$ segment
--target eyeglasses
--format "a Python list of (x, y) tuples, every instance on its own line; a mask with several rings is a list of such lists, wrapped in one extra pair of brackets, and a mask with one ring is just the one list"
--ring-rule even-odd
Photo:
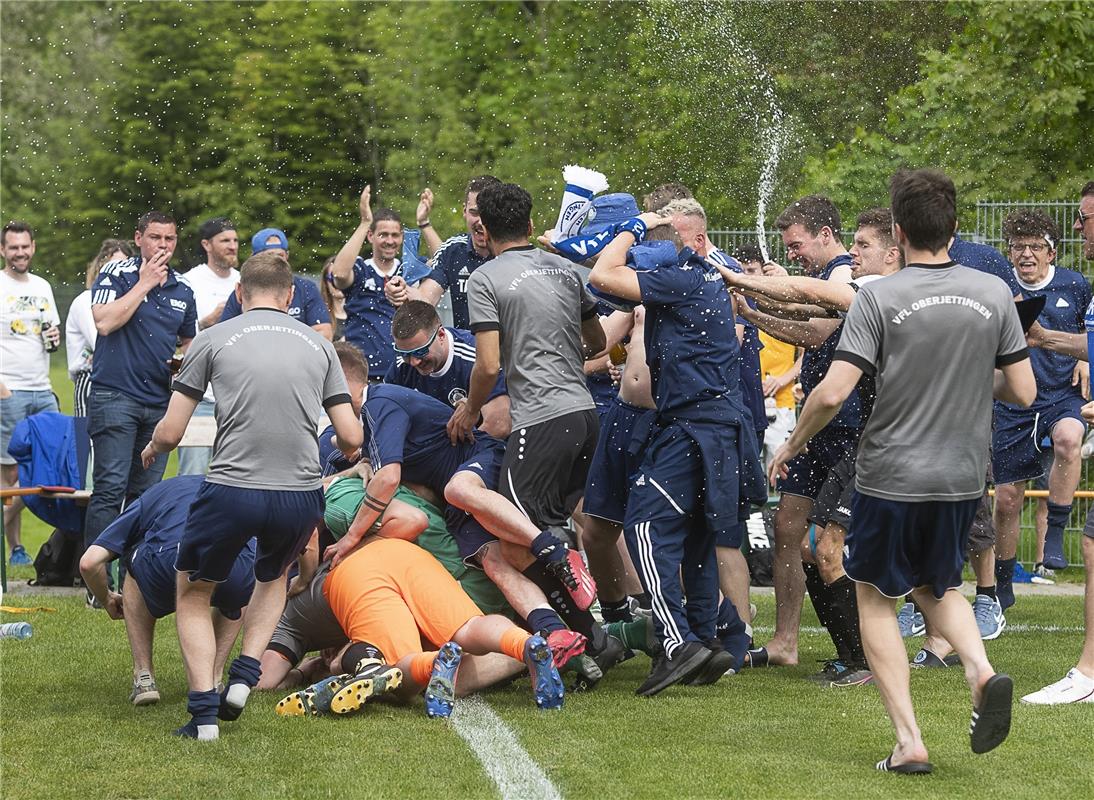
[(1020, 255), (1028, 248), (1034, 255), (1039, 254), (1049, 249), (1049, 245), (1044, 242), (1036, 242), (1034, 243), (1021, 244), (1015, 243), (1009, 245), (1010, 252), (1016, 255)]
[(1090, 219), (1094, 217), (1094, 213), (1088, 214), (1084, 214), (1081, 209), (1077, 211), (1077, 218), (1080, 226), (1085, 226), (1085, 222)]
[(399, 355), (405, 358), (411, 358), (424, 359), (428, 354), (430, 348), (436, 339), (442, 327), (438, 327), (433, 333), (427, 342), (423, 345), (414, 349), (404, 350), (397, 347), (393, 346), (394, 351)]

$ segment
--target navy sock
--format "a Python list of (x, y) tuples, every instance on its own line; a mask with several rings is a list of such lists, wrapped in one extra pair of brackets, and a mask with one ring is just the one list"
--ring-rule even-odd
[(566, 626), (563, 623), (557, 612), (552, 609), (537, 608), (528, 613), (527, 620), (528, 624), (533, 632), (540, 632), (548, 634), (556, 630), (564, 630)]
[(628, 599), (625, 596), (622, 600), (616, 601), (605, 601), (601, 598), (601, 605), (602, 615), (605, 622), (630, 622), (634, 619), (630, 611)]
[(995, 567), (997, 597), (1004, 611), (1014, 604), (1015, 600), (1013, 588), (1013, 576), (1017, 558), (997, 559)]
[(252, 657), (240, 655), (230, 664), (228, 684), (219, 696), (220, 700), (217, 715), (221, 720), (234, 721), (241, 715), (244, 705), (229, 703), (227, 699), (234, 684), (242, 684), (247, 687), (243, 694), (249, 694), (249, 690), (256, 686), (261, 676), (261, 667), (260, 662)]
[(997, 599), (997, 595), (996, 586), (983, 586), (977, 585), (975, 590), (977, 595), (984, 595), (989, 597), (994, 600)]
[(189, 691), (188, 696), (187, 711), (191, 714), (193, 725), (215, 725), (217, 721), (217, 713), (220, 706), (220, 694), (214, 689), (206, 691)]
[(550, 562), (560, 560), (566, 556), (567, 549), (562, 541), (549, 530), (544, 530), (531, 543), (530, 550), (538, 560)]
[(1064, 530), (1070, 518), (1072, 507), (1070, 503), (1066, 505), (1049, 502), (1047, 506), (1048, 510), (1047, 519), (1047, 528), (1045, 542), (1045, 555), (1060, 556), (1063, 551), (1063, 540)]
[(830, 607), (829, 630), (838, 651), (849, 667), (856, 669), (867, 669), (867, 662), (861, 638), (855, 584), (845, 575), (827, 586), (830, 596)]

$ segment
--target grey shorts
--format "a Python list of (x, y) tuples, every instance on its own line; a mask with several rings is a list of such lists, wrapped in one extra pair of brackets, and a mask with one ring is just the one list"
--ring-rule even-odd
[(1094, 505), (1092, 505), (1088, 512), (1083, 531), (1084, 535), (1091, 538), (1094, 538)]
[(967, 546), (968, 553), (976, 553), (994, 547), (996, 537), (992, 515), (992, 506), (986, 490), (977, 508), (975, 517), (969, 531)]

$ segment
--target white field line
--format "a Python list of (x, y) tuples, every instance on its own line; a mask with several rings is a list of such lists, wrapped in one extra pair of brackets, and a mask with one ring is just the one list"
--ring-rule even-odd
[[(1004, 630), (1004, 635), (1013, 633), (1020, 634), (1049, 633), (1084, 633), (1084, 628), (1080, 626), (1039, 625), (1020, 623), (1008, 624)], [(801, 626), (800, 632), (811, 634), (826, 634), (828, 630), (819, 626)], [(753, 626), (754, 632), (763, 633), (774, 633), (774, 626)]]
[(521, 745), (513, 732), (485, 701), (475, 695), (457, 700), (452, 718), (455, 730), (466, 742), (498, 789), (502, 800), (561, 800), (561, 793)]

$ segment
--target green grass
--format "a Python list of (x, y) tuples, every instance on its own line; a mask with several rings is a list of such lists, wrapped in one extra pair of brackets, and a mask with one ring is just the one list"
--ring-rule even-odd
[[(240, 722), (223, 724), (219, 743), (201, 744), (175, 740), (168, 731), (185, 721), (185, 682), (171, 618), (160, 624), (156, 646), (157, 678), (164, 698), (157, 706), (135, 709), (127, 703), (131, 667), (122, 623), (88, 610), (76, 597), (20, 596), (6, 602), (57, 608), (29, 615), (36, 633), (29, 641), (0, 641), (0, 756), (3, 798), (268, 797), (491, 797), (496, 792), (469, 749), (448, 725), (426, 719), (420, 704), (413, 708), (376, 706), (348, 718), (282, 719), (272, 712), (280, 693), (255, 695)], [(871, 765), (887, 753), (893, 738), (876, 689), (824, 690), (803, 680), (831, 650), (822, 635), (805, 634), (802, 667), (747, 672), (706, 688), (674, 687), (655, 699), (637, 698), (632, 693), (649, 666), (641, 656), (617, 668), (593, 693), (568, 696), (562, 713), (542, 713), (532, 707), (526, 678), (486, 696), (565, 797), (618, 798), (673, 797), (892, 797), (909, 791), (906, 778), (875, 773)], [(961, 672), (913, 672), (913, 694), (936, 774), (914, 784), (936, 796), (983, 799), (986, 792), (1002, 797), (1086, 797), (1090, 789), (1089, 754), (1090, 706), (1051, 708), (1016, 707), (1011, 738), (995, 753), (974, 757), (968, 747), (969, 698)], [(1011, 672), (1020, 695), (1061, 677), (1077, 658), (1082, 643), (1079, 633), (1008, 632), (987, 646), (996, 667)], [(1075, 626), (1081, 622), (1081, 597), (1022, 597), (1010, 623)], [(771, 624), (773, 600), (759, 596), (760, 625)]]

